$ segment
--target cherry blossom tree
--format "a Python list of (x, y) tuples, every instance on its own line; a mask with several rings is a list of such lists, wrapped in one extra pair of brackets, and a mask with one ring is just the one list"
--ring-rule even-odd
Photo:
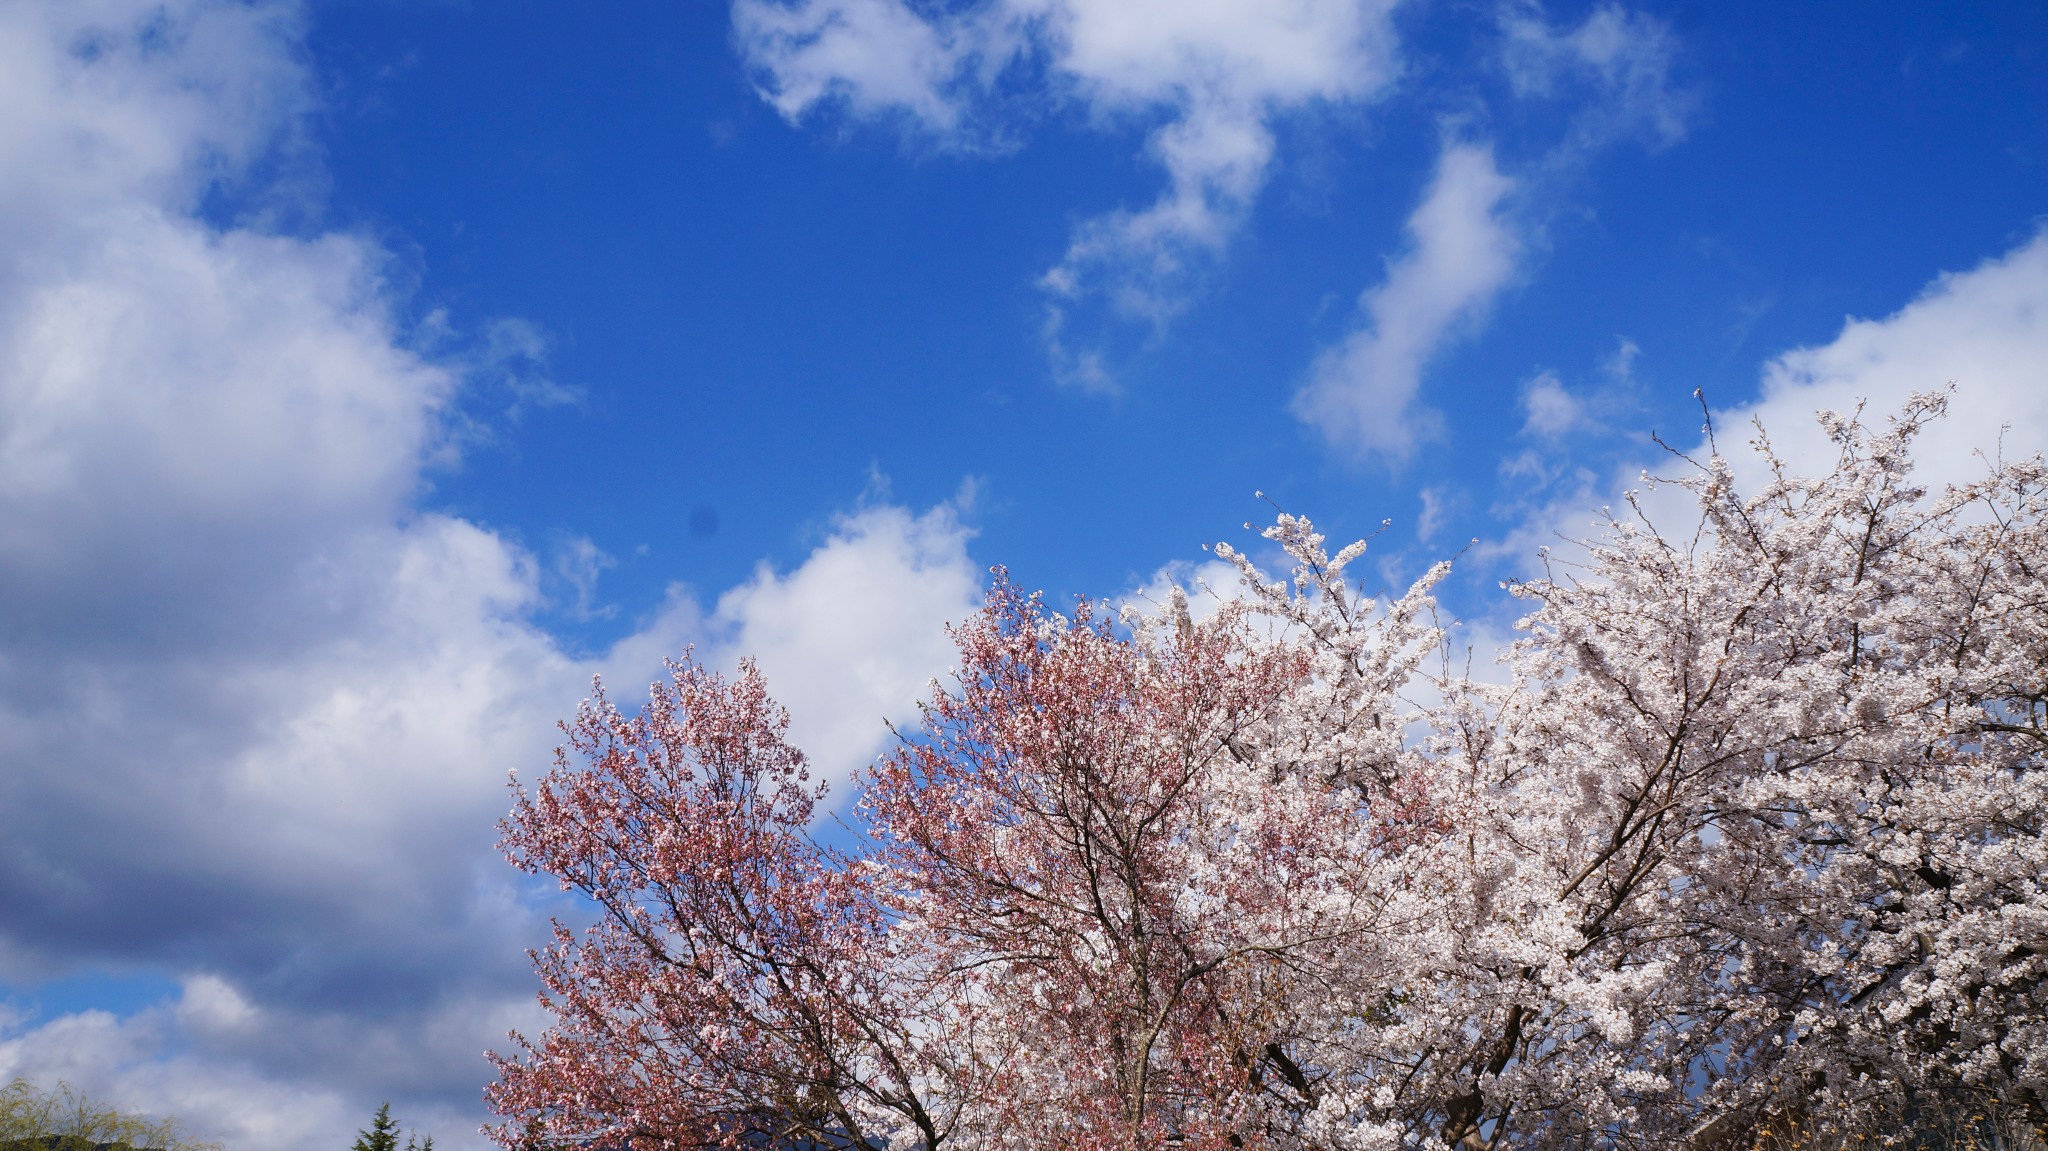
[(557, 924), (553, 946), (533, 956), (557, 1025), (516, 1059), (493, 1056), (501, 1073), (488, 1098), (510, 1121), (494, 1133), (506, 1146), (591, 1144), (703, 1147), (803, 1138), (862, 1141), (873, 1131), (916, 1130), (933, 1149), (941, 1139), (911, 1059), (920, 1004), (887, 966), (886, 917), (866, 870), (819, 847), (806, 833), (823, 788), (808, 785), (803, 756), (784, 739), (787, 721), (750, 663), (731, 681), (684, 661), (637, 716), (624, 716), (599, 690), (565, 729), (571, 740), (533, 794), (521, 794), (505, 826), (507, 855), (521, 868), (551, 874), (602, 910), (597, 923), (580, 936)]
[(1699, 511), (1683, 535), (1660, 532), (1638, 502), (1572, 579), (1555, 576), (1514, 589), (1536, 605), (1509, 660), (1514, 680), (1501, 690), (1455, 684), (1466, 718), (1446, 708), (1435, 735), (1439, 773), (1464, 787), (1455, 822), (1496, 865), (1465, 870), (1470, 923), (1447, 948), (1474, 1041), (1441, 1090), (1447, 1139), (1514, 1131), (1510, 1145), (1732, 1143), (1790, 1109), (1848, 1134), (1881, 1132), (1945, 1095), (2018, 1103), (2038, 1128), (2048, 1116), (2044, 965), (2048, 958), (2042, 706), (2048, 679), (2048, 532), (2040, 461), (1996, 468), (1982, 483), (1931, 495), (1911, 484), (1910, 441), (1943, 401), (1923, 396), (1880, 433), (1844, 417), (1824, 416), (1841, 458), (1825, 477), (1792, 477), (1758, 439), (1775, 480), (1745, 498), (1717, 458), (1674, 481)]
[(492, 1096), (506, 1146), (735, 1147), (782, 1139), (955, 1149), (1751, 1147), (1767, 1128), (1846, 1138), (1899, 1132), (1938, 1113), (2000, 1112), (2048, 1129), (2048, 473), (2039, 460), (1991, 464), (1980, 483), (1931, 493), (1912, 484), (1911, 441), (1944, 402), (1928, 395), (1880, 428), (1826, 414), (1839, 459), (1825, 476), (1794, 476), (1757, 435), (1771, 481), (1744, 494), (1718, 452), (1646, 487), (1576, 561), (1509, 588), (1529, 607), (1493, 681), (1465, 674), (1436, 623), (1441, 564), (1399, 598), (1364, 595), (1348, 578), (1363, 543), (1330, 554), (1309, 521), (1284, 514), (1265, 534), (1294, 565), (1282, 582), (1227, 546), (1244, 586), (1201, 620), (1178, 592), (1151, 614), (1084, 602), (1065, 616), (997, 574), (985, 610), (955, 629), (962, 661), (894, 751), (857, 779), (849, 848), (829, 851), (810, 835), (818, 796), (753, 668), (728, 681), (685, 662), (633, 718), (596, 696), (568, 730), (572, 742), (506, 823), (508, 855), (593, 900), (598, 921), (535, 956), (556, 1026), (500, 1065)]
[(956, 631), (963, 659), (956, 690), (938, 690), (925, 712), (924, 735), (885, 759), (864, 781), (864, 805), (880, 868), (891, 877), (901, 933), (921, 940), (958, 985), (974, 1058), (987, 1065), (966, 1146), (1113, 1148), (1156, 1145), (1235, 1146), (1264, 1125), (1264, 1100), (1290, 1097), (1304, 1074), (1289, 1052), (1316, 983), (1333, 975), (1335, 956), (1385, 925), (1376, 868), (1387, 839), (1349, 780), (1304, 769), (1293, 718), (1315, 686), (1314, 667), (1298, 644), (1253, 644), (1241, 608), (1197, 625), (1177, 598), (1157, 620), (1113, 619), (1093, 604), (1064, 619), (999, 577), (984, 613)]

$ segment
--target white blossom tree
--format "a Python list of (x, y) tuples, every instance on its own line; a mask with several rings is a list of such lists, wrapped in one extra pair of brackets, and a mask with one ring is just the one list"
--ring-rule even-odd
[[(542, 963), (560, 1026), (504, 1068), (495, 1096), (507, 1145), (613, 1139), (644, 1148), (731, 1146), (780, 1134), (964, 1149), (1753, 1147), (1767, 1128), (1842, 1138), (1895, 1134), (1939, 1114), (2000, 1113), (2048, 1130), (2048, 472), (2039, 460), (1990, 463), (1980, 483), (1934, 493), (1913, 486), (1909, 447), (1945, 401), (1925, 395), (1881, 428), (1824, 414), (1840, 458), (1825, 476), (1790, 475), (1758, 432), (1772, 482), (1745, 494), (1718, 453), (1654, 484), (1690, 498), (1683, 524), (1656, 524), (1635, 498), (1579, 563), (1510, 588), (1529, 605), (1499, 684), (1453, 673), (1432, 596), (1445, 567), (1385, 602), (1346, 581), (1363, 543), (1330, 555), (1309, 521), (1284, 515), (1265, 534), (1293, 559), (1292, 579), (1278, 584), (1229, 547), (1245, 588), (1202, 621), (1176, 596), (1151, 618), (1086, 605), (1064, 617), (999, 578), (986, 611), (957, 630), (963, 664), (901, 746), (858, 781), (864, 847), (847, 854), (802, 846), (808, 800), (790, 800), (770, 840), (750, 823), (803, 777), (750, 673), (739, 709), (717, 679), (687, 668), (641, 728), (603, 708), (507, 826), (511, 858), (597, 896), (607, 916), (583, 941), (564, 930)], [(692, 703), (721, 718), (717, 747), (690, 745)], [(774, 847), (676, 854), (684, 841)], [(711, 825), (663, 827), (664, 811)]]

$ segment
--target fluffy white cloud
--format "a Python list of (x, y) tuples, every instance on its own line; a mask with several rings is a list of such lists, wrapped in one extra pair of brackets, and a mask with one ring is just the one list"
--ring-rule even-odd
[(1524, 384), (1522, 402), (1525, 415), (1523, 434), (1555, 439), (1580, 426), (1585, 421), (1584, 402), (1569, 391), (1555, 374), (1545, 371)]
[[(321, 1076), (289, 1074), (318, 1059), (332, 1063), (337, 1053), (394, 1064), (393, 1080), (423, 1067), (437, 1078), (447, 1077), (440, 1066), (457, 1061), (478, 1066), (476, 1014), (461, 1009), (407, 1019), (402, 1026), (375, 1027), (340, 1019), (276, 1018), (224, 981), (207, 975), (187, 978), (176, 997), (123, 1018), (104, 1011), (79, 1011), (33, 1027), (10, 1026), (0, 1041), (0, 1074), (31, 1073), (46, 1087), (63, 1080), (101, 1101), (156, 1116), (173, 1115), (186, 1119), (188, 1130), (233, 1148), (311, 1148), (341, 1146), (367, 1119), (364, 1093), (323, 1085)], [(396, 1114), (410, 1129), (434, 1133), (437, 1145), (477, 1147), (475, 1108), (419, 1096), (413, 1090), (401, 1095)], [(503, 1004), (493, 1004), (495, 1031), (531, 1022)], [(311, 1051), (279, 1043), (280, 1036), (295, 1036)], [(167, 1051), (195, 1049), (200, 1053), (167, 1058)]]
[[(679, 604), (597, 661), (573, 657), (531, 621), (543, 603), (540, 561), (490, 530), (419, 507), (423, 470), (465, 442), (456, 397), (477, 376), (545, 351), (537, 333), (516, 324), (491, 326), (482, 352), (429, 358), (396, 319), (379, 247), (356, 235), (294, 236), (200, 220), (199, 199), (292, 142), (308, 105), (297, 6), (284, 0), (24, 0), (0, 10), (0, 405), (0, 812), (0, 978), (15, 983), (97, 966), (178, 978), (180, 996), (122, 1020), (99, 1012), (0, 1020), (0, 1077), (66, 1078), (121, 1105), (174, 1111), (237, 1145), (291, 1150), (338, 1146), (382, 1097), (452, 1150), (476, 1145), (485, 1049), (532, 1008), (523, 947), (535, 937), (536, 914), (492, 850), (507, 768), (539, 769), (595, 670), (643, 683), (690, 638), (758, 645), (806, 718), (805, 743), (835, 771), (873, 750), (883, 714), (901, 716), (926, 678), (944, 669), (942, 621), (964, 613), (978, 584), (956, 516), (876, 506), (848, 519), (811, 560), (785, 576), (765, 571), (706, 616)], [(588, 542), (571, 541), (554, 566), (587, 611), (606, 561)]]
[[(1713, 412), (1717, 444), (1743, 488), (1754, 491), (1771, 479), (1765, 459), (1747, 446), (1761, 423), (1777, 456), (1796, 473), (1817, 474), (1830, 469), (1839, 455), (1814, 417), (1824, 409), (1847, 413), (1861, 408), (1865, 421), (1878, 425), (1898, 412), (1913, 394), (1953, 388), (1948, 416), (1924, 429), (1914, 447), (1918, 477), (1931, 487), (1980, 479), (1990, 458), (2017, 459), (2048, 451), (2048, 231), (2041, 231), (2016, 247), (1967, 270), (1940, 274), (1913, 300), (1883, 319), (1849, 318), (1829, 343), (1785, 351), (1763, 365), (1761, 394), (1753, 402)], [(1689, 524), (1696, 513), (1683, 493), (1665, 487), (1641, 492), (1643, 472), (1669, 473), (1670, 460), (1637, 461), (1603, 474), (1559, 460), (1516, 461), (1557, 493), (1532, 508), (1515, 530), (1478, 550), (1476, 558), (1529, 568), (1541, 547), (1569, 560), (1578, 553), (1577, 543), (1599, 531), (1598, 508), (1619, 504), (1621, 492), (1633, 490), (1660, 525)], [(1686, 445), (1689, 456), (1705, 458), (1708, 443)], [(1624, 369), (1635, 345), (1625, 342), (1617, 361)]]
[(486, 530), (414, 509), (423, 462), (439, 450), (457, 374), (406, 349), (379, 274), (382, 251), (352, 235), (295, 237), (201, 223), (192, 209), (210, 186), (240, 178), (250, 158), (287, 144), (305, 103), (293, 4), (92, 2), (9, 4), (0, 14), (0, 238), (0, 669), (0, 808), (16, 814), (0, 856), (0, 974), (18, 980), (95, 964), (186, 975), (187, 997), (124, 1022), (94, 1013), (6, 1027), (0, 1070), (115, 1091), (115, 1103), (183, 1109), (198, 1125), (280, 1148), (328, 1143), (347, 1130), (306, 1126), (381, 1095), (474, 1098), (481, 1048), (519, 998), (519, 946), (531, 923), (497, 881), (480, 882), (506, 766), (545, 756), (548, 717), (574, 700), (582, 670), (523, 617), (538, 602), (532, 560)]
[[(2010, 459), (2048, 450), (2048, 231), (2042, 231), (2008, 252), (1968, 270), (1940, 275), (1913, 301), (1884, 319), (1848, 318), (1835, 338), (1823, 346), (1794, 349), (1773, 359), (1764, 369), (1762, 393), (1757, 402), (1715, 416), (1725, 438), (1746, 434), (1750, 420), (1762, 421), (1775, 447), (1796, 464), (1813, 470), (1828, 467), (1835, 456), (1812, 416), (1822, 408), (1848, 412), (1863, 404), (1867, 419), (1880, 420), (1898, 411), (1911, 394), (1956, 386), (1948, 418), (1925, 431), (1915, 449), (1921, 475), (1933, 483), (1963, 482), (1982, 475), (1985, 457), (2004, 449)], [(1762, 465), (1724, 440), (1723, 448), (1756, 478)]]
[(1085, 386), (1109, 385), (1098, 361), (1064, 347), (1065, 306), (1099, 291), (1123, 314), (1162, 323), (1185, 303), (1188, 272), (1222, 250), (1267, 177), (1274, 148), (1273, 118), (1306, 105), (1364, 100), (1383, 91), (1399, 71), (1390, 16), (1396, 0), (991, 0), (959, 10), (928, 13), (902, 0), (734, 0), (734, 25), (741, 52), (760, 75), (763, 94), (792, 121), (836, 99), (856, 116), (902, 115), (955, 146), (985, 143), (993, 130), (978, 110), (1019, 74), (1048, 97), (1073, 101), (1099, 123), (1164, 118), (1148, 139), (1148, 152), (1167, 172), (1167, 187), (1152, 205), (1103, 214), (1080, 224), (1063, 259), (1041, 279), (1054, 301), (1047, 329), (1062, 371)]
[[(206, 187), (275, 143), (276, 133), (306, 110), (306, 79), (293, 57), (275, 49), (299, 32), (299, 8), (286, 4), (146, 4), (133, 0), (73, 0), (67, 3), (13, 2), (0, 9), (0, 103), (10, 110), (0, 121), (0, 153), (15, 161), (0, 169), (1, 230), (12, 253), (17, 242), (94, 228), (148, 206), (189, 207)], [(27, 274), (35, 265), (10, 258), (6, 275)]]
[(746, 654), (755, 658), (776, 697), (792, 710), (792, 739), (827, 777), (844, 778), (883, 748), (889, 734), (884, 720), (899, 723), (916, 719), (915, 704), (932, 680), (955, 661), (955, 650), (944, 626), (962, 621), (979, 606), (984, 578), (965, 550), (969, 534), (951, 505), (943, 505), (920, 516), (896, 506), (871, 507), (841, 519), (830, 536), (796, 569), (784, 575), (763, 564), (750, 581), (723, 594), (712, 617), (713, 659), (727, 664)]
[(1389, 264), (1384, 282), (1363, 294), (1358, 304), (1364, 323), (1348, 337), (1319, 356), (1293, 406), (1297, 415), (1317, 428), (1336, 447), (1398, 464), (1435, 431), (1440, 417), (1415, 403), (1424, 366), (1460, 323), (1475, 319), (1513, 274), (1520, 241), (1502, 216), (1503, 202), (1515, 184), (1497, 170), (1491, 150), (1478, 144), (1447, 142), (1428, 191), (1408, 222), (1411, 250)]

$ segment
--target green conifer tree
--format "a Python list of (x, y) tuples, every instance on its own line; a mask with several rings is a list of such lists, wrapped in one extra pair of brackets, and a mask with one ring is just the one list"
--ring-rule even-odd
[(350, 1151), (399, 1151), (398, 1138), (398, 1126), (390, 1115), (390, 1105), (388, 1101), (379, 1106), (369, 1130), (359, 1130), (358, 1136)]

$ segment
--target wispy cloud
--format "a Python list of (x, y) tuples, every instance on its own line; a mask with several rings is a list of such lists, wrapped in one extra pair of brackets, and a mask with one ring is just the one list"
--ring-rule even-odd
[(1551, 370), (1542, 371), (1523, 384), (1521, 401), (1524, 417), (1522, 436), (1553, 444), (1569, 436), (1607, 431), (1613, 418), (1633, 414), (1640, 404), (1634, 366), (1641, 349), (1625, 337), (1618, 339), (1613, 353), (1601, 364), (1593, 382), (1572, 387)]
[(1166, 171), (1166, 189), (1146, 207), (1113, 209), (1080, 223), (1062, 259), (1039, 280), (1049, 297), (1046, 333), (1057, 371), (1070, 381), (1102, 391), (1114, 385), (1100, 355), (1071, 335), (1069, 317), (1081, 302), (1100, 298), (1116, 315), (1158, 328), (1184, 307), (1201, 271), (1224, 250), (1265, 181), (1275, 153), (1274, 118), (1309, 105), (1366, 100), (1384, 91), (1399, 70), (1389, 0), (1005, 0), (928, 14), (901, 0), (735, 0), (734, 25), (741, 52), (759, 73), (763, 95), (793, 122), (835, 102), (858, 118), (898, 118), (946, 146), (976, 147), (1003, 136), (986, 111), (1020, 86), (1041, 102), (1070, 103), (1100, 125), (1163, 120), (1148, 136), (1146, 153)]
[(1294, 399), (1294, 411), (1339, 449), (1398, 465), (1439, 428), (1440, 416), (1416, 402), (1424, 366), (1459, 324), (1474, 320), (1513, 275), (1520, 241), (1501, 213), (1515, 183), (1498, 171), (1490, 147), (1447, 140), (1431, 184), (1407, 223), (1410, 250), (1390, 262), (1383, 282), (1360, 297), (1360, 328), (1316, 359), (1307, 384)]
[[(1154, 120), (1145, 153), (1165, 171), (1166, 185), (1152, 203), (1103, 211), (1077, 224), (1062, 258), (1038, 280), (1048, 299), (1042, 333), (1057, 378), (1088, 391), (1115, 392), (1115, 358), (1106, 354), (1104, 316), (1158, 335), (1187, 306), (1254, 206), (1276, 158), (1275, 121), (1302, 108), (1364, 102), (1383, 96), (1403, 70), (1392, 17), (1399, 0), (988, 0), (963, 7), (933, 8), (899, 0), (734, 0), (735, 38), (769, 102), (795, 123), (834, 106), (855, 120), (894, 120), (943, 148), (984, 149), (1013, 140), (1018, 105), (1067, 104), (1105, 127)], [(1519, 100), (1567, 103), (1569, 130), (1531, 169), (1571, 168), (1598, 147), (1628, 136), (1662, 147), (1683, 138), (1697, 101), (1671, 80), (1678, 44), (1664, 23), (1609, 2), (1572, 27), (1551, 25), (1533, 0), (1516, 0), (1497, 10), (1498, 64)], [(1412, 369), (1453, 326), (1439, 290), (1453, 286), (1417, 267), (1408, 282), (1383, 288), (1380, 307), (1393, 316), (1406, 289), (1416, 292), (1413, 317), (1431, 324), (1429, 341), (1390, 330), (1347, 342), (1347, 351), (1377, 362), (1318, 366), (1308, 416), (1337, 440), (1365, 453), (1396, 459), (1430, 426), (1427, 411), (1409, 409)], [(1368, 422), (1352, 410), (1362, 404), (1375, 410)], [(1475, 310), (1476, 295), (1450, 312)]]
[(1561, 28), (1548, 23), (1536, 3), (1520, 0), (1502, 8), (1503, 66), (1516, 93), (1524, 99), (1569, 100), (1575, 103), (1568, 149), (1588, 150), (1621, 137), (1634, 136), (1657, 148), (1683, 140), (1698, 109), (1698, 95), (1676, 84), (1673, 74), (1678, 54), (1678, 42), (1666, 23), (1610, 2), (1598, 6), (1575, 27)]
[[(1569, 100), (1566, 133), (1512, 175), (1503, 172), (1490, 145), (1448, 138), (1440, 156), (1436, 176), (1408, 223), (1409, 249), (1389, 263), (1383, 282), (1361, 296), (1359, 328), (1317, 358), (1293, 409), (1338, 449), (1398, 466), (1441, 427), (1438, 413), (1417, 401), (1428, 362), (1445, 344), (1483, 320), (1492, 299), (1515, 278), (1522, 255), (1539, 245), (1542, 222), (1558, 209), (1565, 178), (1599, 148), (1635, 135), (1661, 147), (1682, 138), (1694, 109), (1694, 99), (1672, 82), (1677, 43), (1663, 23), (1613, 4), (1602, 5), (1571, 29), (1552, 27), (1534, 2), (1517, 2), (1500, 9), (1501, 66), (1520, 100)], [(1531, 429), (1557, 435), (1588, 415), (1584, 404), (1554, 377), (1537, 377), (1525, 393)]]
[(1585, 424), (1584, 403), (1569, 391), (1554, 373), (1546, 371), (1529, 380), (1523, 387), (1522, 404), (1525, 416), (1523, 434), (1549, 439), (1555, 439)]
[(999, 36), (1003, 25), (980, 20), (926, 18), (901, 0), (798, 0), (794, 3), (740, 0), (733, 5), (734, 34), (744, 57), (758, 70), (761, 95), (793, 122), (822, 105), (841, 102), (855, 116), (899, 115), (950, 142), (960, 143), (973, 92), (968, 72), (978, 63), (997, 72), (1007, 65), (1009, 43)]
[(586, 537), (576, 536), (563, 541), (553, 549), (552, 574), (561, 583), (566, 585), (572, 597), (564, 608), (572, 618), (586, 621), (616, 615), (617, 605), (600, 603), (598, 599), (597, 586), (604, 573), (617, 566), (617, 560)]

